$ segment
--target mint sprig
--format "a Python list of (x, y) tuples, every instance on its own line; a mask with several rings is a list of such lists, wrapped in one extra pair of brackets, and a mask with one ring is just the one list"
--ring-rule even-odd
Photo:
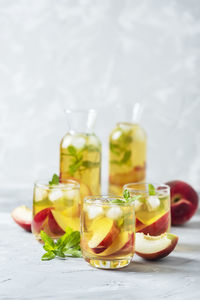
[(49, 185), (58, 185), (59, 183), (59, 176), (57, 174), (53, 174), (51, 181), (49, 181)]
[(125, 189), (123, 193), (123, 199), (119, 199), (117, 198), (112, 200), (111, 203), (120, 204), (125, 204), (134, 202), (134, 201), (139, 199), (142, 196), (138, 195), (131, 196), (129, 190), (127, 189)]
[(72, 162), (69, 166), (69, 172), (72, 177), (77, 170), (83, 170), (91, 168), (95, 168), (99, 166), (100, 164), (100, 162), (94, 162), (86, 160), (83, 159), (83, 151), (94, 152), (99, 152), (99, 149), (91, 145), (85, 146), (82, 150), (78, 151), (77, 150), (74, 146), (70, 145), (67, 149), (69, 154), (66, 155), (73, 157), (72, 158)]
[(156, 195), (156, 190), (153, 184), (149, 184), (148, 187), (149, 196), (150, 195)]
[(69, 227), (67, 227), (66, 232), (66, 233), (55, 242), (43, 231), (41, 231), (40, 235), (42, 240), (45, 244), (44, 243), (43, 249), (47, 252), (42, 256), (41, 260), (45, 261), (47, 260), (51, 260), (57, 257), (63, 258), (68, 257), (82, 257), (80, 249), (80, 232), (78, 231), (74, 231)]
[(121, 159), (114, 159), (109, 162), (112, 164), (114, 164), (119, 166), (124, 165), (129, 165), (132, 153), (129, 149), (128, 151), (127, 148), (132, 141), (132, 130), (130, 130), (126, 133), (122, 130), (121, 129), (121, 134), (117, 140), (113, 143), (111, 139), (110, 144), (110, 150), (113, 154), (119, 158), (122, 155)]
[(129, 160), (130, 161), (131, 156), (131, 152), (132, 151), (129, 150), (125, 151), (122, 158), (120, 159), (122, 160), (117, 161), (119, 160), (111, 160), (111, 164), (116, 164), (120, 166), (124, 164), (128, 164)]

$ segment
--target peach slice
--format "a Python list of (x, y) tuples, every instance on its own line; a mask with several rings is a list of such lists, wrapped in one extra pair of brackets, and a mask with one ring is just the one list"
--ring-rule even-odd
[(53, 213), (52, 215), (53, 210), (51, 211), (49, 211), (48, 220), (48, 225), (51, 232), (56, 235), (63, 235), (65, 232), (58, 224), (55, 219)]
[(54, 210), (52, 210), (52, 214), (55, 220), (61, 229), (64, 231), (66, 230), (67, 226), (71, 227), (74, 230), (80, 230), (80, 219), (77, 217), (73, 217), (73, 218), (65, 216), (65, 215), (58, 211)]
[(136, 232), (141, 232), (143, 228), (147, 227), (146, 226), (145, 224), (140, 221), (140, 220), (136, 218), (136, 225), (135, 223), (136, 228)]
[(44, 226), (45, 220), (46, 220), (48, 216), (50, 211), (51, 211), (51, 208), (46, 208), (42, 210), (37, 213), (34, 217), (32, 221), (32, 231), (37, 232), (35, 233), (40, 233), (41, 230), (45, 228), (43, 228)]
[(159, 236), (155, 236), (145, 235), (142, 233), (136, 233), (136, 245), (135, 250), (136, 254), (147, 260), (153, 260), (160, 259), (167, 256), (168, 255), (173, 251), (176, 246), (178, 241), (178, 237), (177, 236), (170, 233), (165, 233)]
[(114, 241), (118, 234), (119, 234), (120, 230), (117, 226), (116, 221), (103, 217), (103, 218), (95, 220), (90, 228), (94, 233), (91, 239), (88, 243), (88, 245), (92, 250), (95, 253), (100, 253), (106, 250)]
[[(136, 225), (136, 231), (139, 232), (143, 232), (144, 234), (148, 234), (152, 236), (156, 236), (161, 235), (161, 234), (166, 232), (169, 226), (170, 222), (170, 212), (166, 212), (166, 213), (154, 222), (151, 224), (147, 226), (142, 228), (142, 225), (140, 225), (141, 227), (139, 230), (139, 225), (137, 229), (137, 222)], [(141, 221), (140, 223), (142, 224)]]
[(118, 235), (113, 242), (107, 249), (102, 252), (101, 251), (101, 256), (107, 256), (119, 251), (127, 247), (127, 244), (130, 240), (130, 234), (129, 236), (128, 232), (122, 232), (118, 234)]
[(126, 252), (128, 253), (133, 252), (134, 248), (134, 245), (135, 233), (130, 234), (129, 232), (129, 238), (127, 242), (120, 251), (120, 252), (124, 252), (122, 253)]
[(110, 175), (109, 179), (109, 183), (114, 185), (118, 185), (122, 186), (130, 182), (138, 182), (142, 181), (145, 177), (146, 167), (145, 163), (144, 166), (135, 166), (131, 171), (124, 173), (119, 173), (112, 175)]
[(12, 211), (11, 215), (14, 221), (20, 226), (27, 231), (31, 232), (32, 213), (32, 212), (33, 211), (24, 205), (23, 205), (16, 208)]

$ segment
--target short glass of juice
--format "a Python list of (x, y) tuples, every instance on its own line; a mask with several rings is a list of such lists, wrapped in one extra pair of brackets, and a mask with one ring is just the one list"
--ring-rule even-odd
[(170, 188), (168, 185), (162, 184), (135, 183), (130, 183), (125, 185), (124, 185), (123, 189), (126, 190), (127, 188), (131, 196), (139, 196), (135, 201), (136, 230), (136, 232), (142, 232), (146, 235), (148, 234), (151, 236), (158, 236), (164, 233), (169, 231), (171, 223), (170, 212)]
[[(81, 214), (81, 248), (84, 259), (93, 267), (105, 269), (115, 269), (127, 266), (131, 261), (134, 253), (135, 235), (135, 225), (134, 202), (124, 203), (120, 203), (121, 199), (123, 202), (123, 197), (99, 196), (90, 196), (84, 198), (83, 207)], [(115, 200), (118, 199), (119, 203)]]
[(37, 240), (41, 241), (40, 234), (41, 230), (45, 231), (51, 238), (56, 239), (63, 235), (65, 231), (68, 226), (75, 230), (80, 230), (80, 184), (73, 180), (65, 180), (65, 183), (51, 184), (46, 180), (36, 182), (34, 186), (33, 203), (33, 212), (32, 231), (35, 236)]

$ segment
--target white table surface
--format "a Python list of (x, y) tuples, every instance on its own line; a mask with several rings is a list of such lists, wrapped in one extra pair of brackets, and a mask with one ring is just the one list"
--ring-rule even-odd
[(119, 270), (101, 270), (90, 267), (83, 259), (77, 258), (69, 258), (65, 260), (56, 259), (51, 261), (45, 262), (40, 260), (43, 250), (41, 245), (36, 241), (31, 233), (27, 233), (13, 222), (8, 212), (0, 212), (0, 299), (69, 299), (102, 299), (167, 299), (179, 300), (189, 299), (191, 300), (200, 299), (200, 212), (198, 212), (188, 224), (182, 227), (173, 227), (171, 231), (179, 236), (179, 243), (175, 251), (165, 259), (155, 262), (146, 261), (139, 257), (135, 256), (133, 262), (126, 268)]

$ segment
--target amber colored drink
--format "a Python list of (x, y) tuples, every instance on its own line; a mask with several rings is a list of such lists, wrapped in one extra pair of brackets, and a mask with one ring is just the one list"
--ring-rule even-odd
[(134, 254), (135, 232), (135, 224), (134, 207), (133, 203), (123, 204), (115, 204), (111, 203), (113, 197), (105, 196), (98, 197), (88, 197), (84, 199), (83, 210), (81, 216), (81, 248), (84, 259), (94, 267), (106, 269), (114, 269), (123, 267), (129, 264)]
[(154, 184), (155, 188), (155, 195), (149, 195), (148, 184), (144, 183), (131, 183), (124, 186), (124, 190), (128, 189), (131, 195), (131, 196), (140, 195), (139, 199), (135, 200), (136, 229), (136, 232), (143, 232), (144, 234), (148, 234), (152, 236), (157, 236), (169, 231), (171, 222), (170, 215), (170, 190), (169, 186), (162, 184)]
[(56, 239), (63, 235), (65, 231), (68, 226), (75, 230), (80, 230), (80, 187), (78, 183), (72, 180), (69, 180), (64, 183), (60, 183), (57, 185), (51, 185), (46, 182), (40, 182), (36, 183), (34, 187), (33, 204), (33, 212), (32, 231), (36, 238), (36, 239), (40, 240), (40, 234), (41, 230), (45, 231), (51, 238)]
[(67, 133), (64, 137), (61, 142), (60, 149), (60, 181), (63, 182), (67, 179), (72, 178), (79, 182), (80, 186), (80, 191), (82, 200), (86, 196), (91, 195), (100, 194), (101, 182), (101, 144), (99, 140), (95, 134), (73, 133)]
[(146, 142), (147, 138), (145, 133), (143, 129), (137, 124), (122, 122), (118, 123), (116, 127), (111, 133), (109, 141), (109, 193), (116, 195), (122, 195), (123, 185), (130, 182), (140, 182), (145, 180), (146, 174)]

